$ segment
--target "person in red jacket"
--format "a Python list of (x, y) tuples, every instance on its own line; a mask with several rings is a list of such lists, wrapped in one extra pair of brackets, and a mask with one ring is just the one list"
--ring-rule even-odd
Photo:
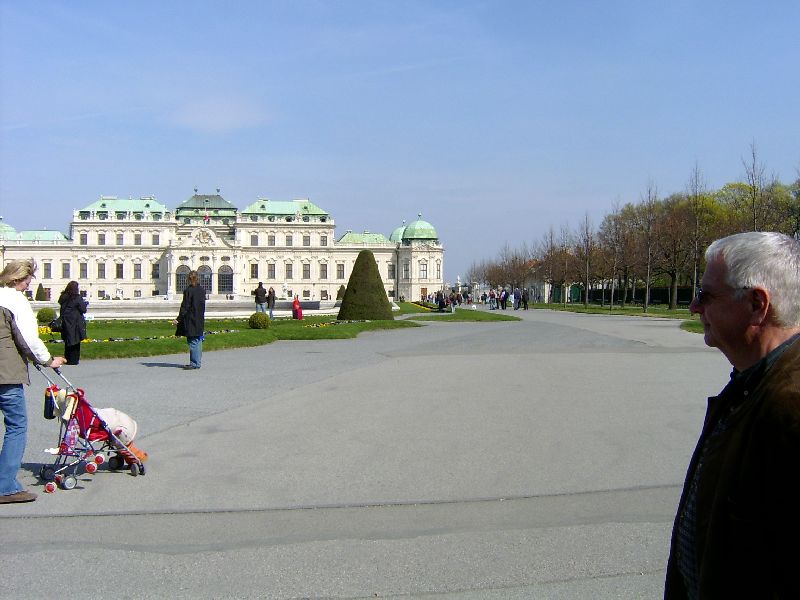
[(302, 309), (301, 304), (297, 295), (295, 295), (293, 303), (293, 308), (292, 310), (294, 319), (302, 320), (303, 318)]

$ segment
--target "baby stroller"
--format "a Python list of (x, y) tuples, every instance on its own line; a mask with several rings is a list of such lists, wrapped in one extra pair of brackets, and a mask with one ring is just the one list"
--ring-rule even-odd
[[(45, 373), (39, 365), (35, 365), (49, 383), (49, 387), (45, 390), (44, 415), (45, 419), (54, 419), (57, 415), (61, 415), (58, 447), (44, 450), (56, 456), (52, 465), (42, 465), (38, 475), (45, 483), (45, 491), (52, 494), (58, 485), (67, 491), (77, 486), (77, 473), (81, 467), (85, 473), (92, 474), (107, 460), (109, 469), (116, 470), (128, 467), (132, 476), (145, 475), (146, 470), (142, 458), (147, 456), (133, 446), (132, 441), (136, 431), (136, 422), (125, 414), (113, 409), (95, 409), (85, 398), (84, 391), (73, 386), (57, 368), (53, 370), (63, 380), (65, 387), (60, 389)], [(106, 421), (112, 416), (121, 416), (126, 420), (112, 428)]]

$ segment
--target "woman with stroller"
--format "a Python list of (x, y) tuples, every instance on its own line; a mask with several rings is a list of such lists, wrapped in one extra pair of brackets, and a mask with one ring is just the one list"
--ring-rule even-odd
[(61, 335), (65, 348), (65, 357), (68, 365), (77, 365), (80, 359), (81, 341), (86, 338), (86, 324), (84, 316), (87, 310), (87, 304), (78, 291), (79, 285), (77, 281), (70, 281), (62, 292), (59, 298), (60, 314), (62, 321)]
[(0, 458), (0, 504), (35, 501), (36, 494), (26, 491), (16, 479), (25, 450), (27, 430), (27, 416), (23, 384), (30, 384), (27, 364), (29, 360), (55, 369), (66, 363), (64, 357), (52, 357), (43, 342), (39, 339), (37, 322), (28, 300), (23, 293), (28, 287), (36, 269), (34, 260), (14, 260), (8, 262), (0, 274), (0, 408), (3, 414), (5, 431)]
[(195, 370), (201, 368), (202, 344), (204, 333), (205, 291), (199, 284), (199, 276), (196, 270), (191, 270), (188, 276), (188, 286), (184, 291), (178, 317), (173, 322), (177, 325), (176, 336), (186, 336), (189, 349), (190, 363), (184, 366), (184, 370)]

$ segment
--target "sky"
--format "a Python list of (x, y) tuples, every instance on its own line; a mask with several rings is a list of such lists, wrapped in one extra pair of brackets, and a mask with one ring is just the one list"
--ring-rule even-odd
[(0, 0), (0, 216), (16, 230), (53, 229), (68, 233), (72, 212), (106, 195), (135, 198), (152, 195), (172, 209), (197, 192), (221, 195), (240, 209), (262, 197), (274, 200), (309, 199), (335, 217), (337, 239), (347, 230), (389, 233), (420, 215), (435, 226), (445, 249), (445, 278), (464, 277), (473, 262), (496, 257), (503, 246), (537, 245), (549, 228), (575, 227), (588, 216), (596, 227), (616, 203), (637, 202), (650, 183), (664, 196), (685, 190), (692, 169), (698, 165), (710, 189), (744, 178), (744, 159), (754, 143), (767, 172), (787, 184), (800, 176), (800, 1), (655, 1), (289, 0), (82, 2)]

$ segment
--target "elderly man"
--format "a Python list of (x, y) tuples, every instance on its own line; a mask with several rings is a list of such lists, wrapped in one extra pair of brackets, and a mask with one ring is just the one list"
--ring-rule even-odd
[(665, 586), (665, 598), (800, 598), (800, 381), (800, 243), (779, 233), (752, 232), (734, 235), (714, 242), (706, 251), (706, 268), (699, 293), (690, 306), (703, 323), (706, 344), (719, 349), (734, 366), (730, 381), (718, 396), (710, 398), (703, 429), (690, 463), (675, 520)]

